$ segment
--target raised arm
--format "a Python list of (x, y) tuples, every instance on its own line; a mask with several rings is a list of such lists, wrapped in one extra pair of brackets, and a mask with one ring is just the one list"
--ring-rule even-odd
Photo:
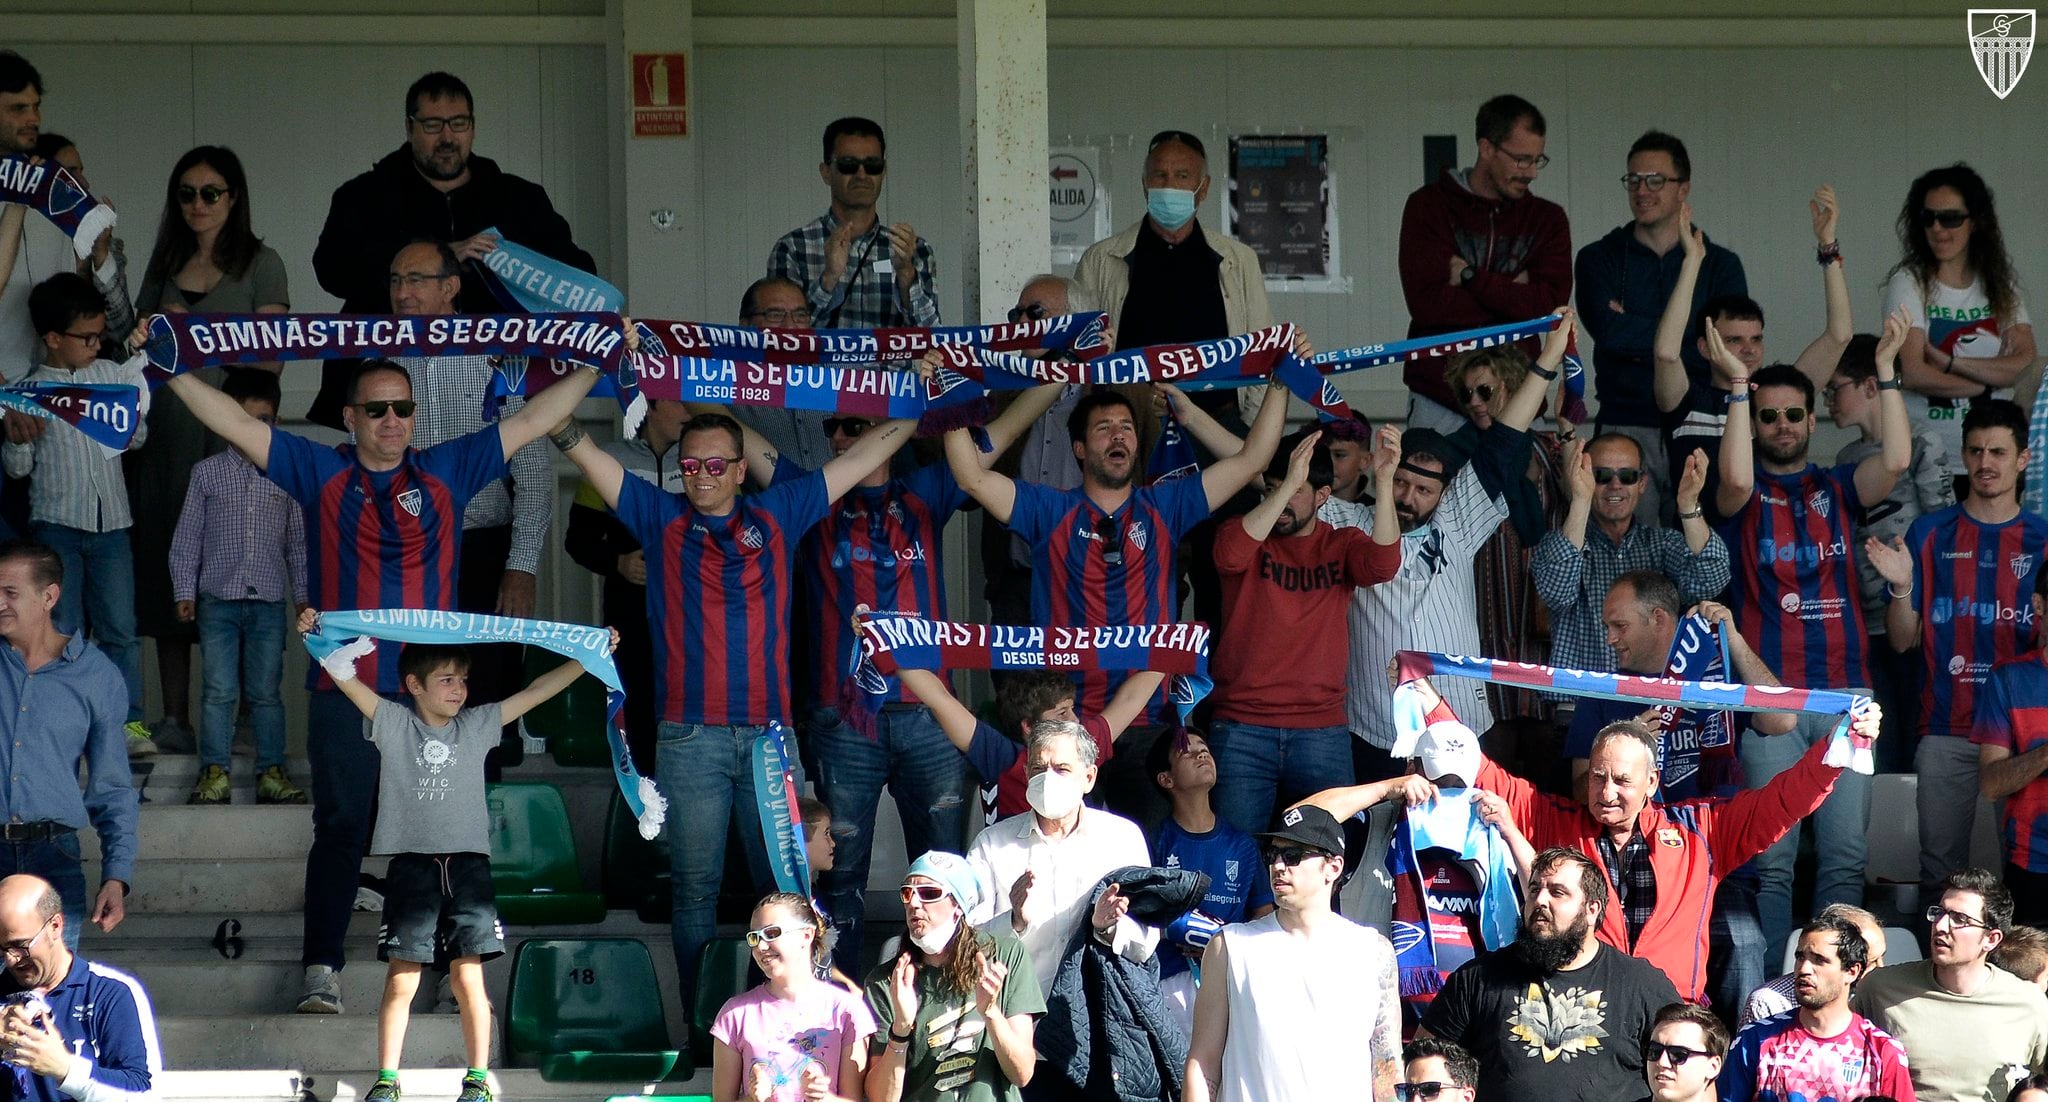
[[(571, 686), (585, 671), (581, 662), (572, 659), (563, 663), (534, 680), (501, 703), (501, 723), (508, 725), (516, 721), (528, 712)], [(617, 629), (610, 629), (610, 647), (615, 650), (619, 640)]]
[(1707, 253), (1702, 233), (1692, 224), (1692, 214), (1689, 202), (1682, 205), (1681, 223), (1685, 228), (1679, 239), (1684, 252), (1680, 271), (1657, 327), (1653, 345), (1653, 394), (1658, 410), (1668, 413), (1678, 408), (1690, 387), (1690, 378), (1682, 361), (1683, 344), (1693, 323), (1692, 302), (1700, 270)]
[(1374, 485), (1373, 541), (1385, 545), (1398, 544), (1401, 536), (1394, 491), (1394, 478), (1401, 458), (1401, 431), (1393, 426), (1382, 425), (1377, 433), (1377, 442), (1371, 458)]
[(1846, 278), (1837, 242), (1838, 203), (1832, 186), (1823, 184), (1810, 202), (1813, 227), (1820, 256), (1826, 312), (1825, 330), (1802, 351), (1795, 366), (1818, 386), (1824, 386), (1838, 363), (1842, 352), (1854, 335), (1852, 312)]
[(983, 466), (992, 466), (1032, 428), (1058, 400), (1066, 384), (1047, 383), (1022, 392), (1000, 413), (988, 423), (985, 430), (991, 444), (990, 450), (976, 453)]
[(908, 419), (892, 419), (862, 433), (858, 440), (844, 453), (827, 462), (821, 470), (825, 477), (827, 500), (835, 501), (885, 463), (911, 439), (916, 422)]
[(985, 467), (978, 447), (965, 428), (945, 432), (943, 441), (947, 462), (956, 481), (967, 494), (983, 506), (989, 515), (999, 523), (1009, 523), (1016, 501), (1016, 484), (1010, 477)]
[[(382, 699), (374, 689), (364, 684), (355, 674), (354, 660), (345, 663), (320, 661), (337, 687), (366, 719), (373, 719)], [(297, 627), (301, 635), (310, 635), (318, 630), (319, 612), (309, 607), (300, 610)]]
[(1901, 537), (1895, 537), (1888, 543), (1873, 536), (1866, 539), (1864, 550), (1867, 559), (1886, 583), (1886, 609), (1885, 624), (1887, 640), (1894, 652), (1902, 653), (1919, 645), (1922, 620), (1914, 600), (1913, 556)]
[(1245, 441), (1226, 428), (1209, 413), (1191, 401), (1183, 390), (1169, 383), (1153, 383), (1154, 389), (1165, 396), (1175, 418), (1195, 441), (1219, 459), (1236, 455), (1244, 448)]
[(1562, 318), (1547, 335), (1533, 369), (1527, 373), (1522, 383), (1509, 398), (1499, 419), (1501, 423), (1519, 432), (1525, 432), (1540, 411), (1550, 384), (1559, 378), (1559, 367), (1570, 344), (1577, 318), (1569, 304), (1555, 309)]
[(550, 438), (568, 459), (578, 467), (591, 487), (599, 494), (606, 506), (615, 512), (618, 508), (626, 471), (619, 461), (601, 448), (566, 417), (549, 434)]
[[(1597, 488), (1585, 440), (1575, 439), (1565, 445), (1562, 460), (1569, 496), (1566, 518), (1558, 532), (1574, 551), (1583, 551), (1589, 526), (1592, 501)], [(1574, 584), (1571, 591), (1576, 597), (1577, 588)]]
[(539, 394), (529, 399), (520, 410), (498, 422), (504, 457), (509, 461), (518, 449), (550, 432), (554, 426), (571, 417), (600, 375), (598, 368), (586, 366), (548, 387)]
[(1707, 326), (1703, 333), (1708, 346), (1708, 358), (1728, 371), (1731, 381), (1727, 420), (1722, 437), (1716, 496), (1718, 513), (1725, 517), (1732, 516), (1747, 503), (1754, 489), (1755, 482), (1753, 429), (1749, 409), (1751, 394), (1746, 368), (1728, 350), (1713, 326)]
[(1112, 741), (1118, 739), (1141, 712), (1165, 679), (1165, 674), (1158, 671), (1143, 670), (1131, 672), (1105, 706), (1102, 715)]
[(1299, 441), (1292, 451), (1285, 477), (1278, 486), (1264, 494), (1259, 504), (1246, 514), (1243, 523), (1246, 534), (1256, 543), (1267, 540), (1293, 494), (1306, 484), (1309, 466), (1315, 447), (1321, 436), (1321, 432), (1312, 432)]
[(1244, 447), (1235, 454), (1216, 460), (1201, 472), (1204, 491), (1211, 509), (1218, 508), (1252, 480), (1262, 474), (1277, 448), (1285, 423), (1289, 393), (1284, 386), (1274, 382), (1267, 389), (1263, 402), (1246, 438)]
[[(1783, 684), (1742, 635), (1730, 610), (1725, 606), (1712, 601), (1702, 601), (1690, 611), (1718, 629), (1725, 624), (1733, 675), (1740, 683), (1762, 687), (1778, 687)], [(1758, 712), (1751, 715), (1750, 726), (1760, 734), (1768, 736), (1792, 733), (1797, 724), (1796, 714), (1789, 712)]]
[(168, 384), (199, 422), (241, 453), (259, 470), (268, 470), (273, 428), (246, 412), (240, 404), (194, 374), (183, 374), (172, 377)]
[(1898, 478), (1910, 469), (1912, 460), (1911, 430), (1896, 373), (1896, 357), (1910, 330), (1907, 314), (1902, 309), (1885, 318), (1884, 329), (1875, 355), (1880, 410), (1881, 452), (1859, 462), (1854, 475), (1855, 486), (1860, 501), (1874, 503), (1884, 499), (1896, 484)]
[(928, 670), (904, 667), (896, 675), (905, 689), (930, 711), (950, 743), (961, 753), (968, 753), (979, 721), (976, 714), (959, 701), (943, 678)]

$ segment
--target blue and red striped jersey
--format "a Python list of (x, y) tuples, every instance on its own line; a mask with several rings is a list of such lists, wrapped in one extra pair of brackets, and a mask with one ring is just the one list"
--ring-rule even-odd
[[(354, 445), (327, 447), (279, 429), (272, 432), (266, 476), (299, 503), (303, 511), (308, 545), (308, 591), (316, 608), (326, 610), (393, 608), (455, 610), (463, 511), (471, 498), (491, 482), (507, 477), (502, 439), (495, 424), (427, 449), (409, 449), (399, 466), (388, 471), (372, 472), (357, 462)], [(383, 694), (403, 692), (397, 661), (398, 647), (384, 646), (357, 662), (358, 678)], [(316, 663), (308, 674), (309, 689), (333, 689), (332, 681)]]
[[(1111, 626), (1178, 621), (1174, 565), (1175, 546), (1187, 532), (1211, 513), (1201, 477), (1188, 477), (1136, 489), (1115, 513), (1106, 513), (1080, 488), (1063, 491), (1019, 480), (1009, 526), (1032, 549), (1032, 615), (1039, 626)], [(1117, 671), (1084, 671), (1076, 711), (1101, 714), (1127, 673)], [(1161, 697), (1156, 693), (1136, 724), (1157, 723)]]
[(622, 484), (616, 515), (648, 553), (647, 609), (653, 636), (659, 717), (666, 722), (717, 725), (753, 725), (791, 721), (789, 624), (792, 593), (792, 557), (798, 540), (823, 518), (827, 507), (824, 475), (816, 473), (738, 498), (725, 516), (700, 515), (686, 499), (629, 476)]
[[(944, 461), (918, 468), (879, 487), (856, 486), (829, 508), (824, 519), (803, 539), (798, 551), (810, 606), (826, 612), (808, 638), (807, 654), (818, 705), (836, 706), (852, 641), (851, 618), (857, 608), (908, 613), (939, 620), (947, 620), (941, 564), (941, 539), (944, 526), (967, 499)], [(891, 676), (886, 702), (916, 700)]]
[(1751, 498), (1719, 527), (1735, 565), (1728, 600), (1741, 632), (1785, 685), (1800, 688), (1847, 688), (1868, 686), (1864, 663), (1866, 635), (1852, 544), (1853, 520), (1863, 507), (1854, 485), (1854, 464), (1825, 469), (1810, 463), (1800, 473), (1774, 476), (1758, 468)]
[(1923, 735), (1965, 736), (1970, 732), (1976, 712), (1976, 697), (1993, 667), (2034, 647), (2037, 630), (2031, 597), (2048, 543), (2048, 519), (2023, 511), (2014, 520), (2000, 524), (1980, 524), (1959, 505), (1916, 519), (1904, 540), (1913, 557), (1913, 585), (1921, 617), (1920, 644), (1926, 684), (1922, 693), (1919, 720)]
[[(1979, 694), (1971, 738), (1976, 745), (2004, 747), (2016, 757), (2048, 742), (2048, 651), (2035, 651), (1996, 665)], [(2002, 827), (2002, 842), (2006, 861), (2029, 872), (2048, 873), (2048, 777), (2039, 777), (2005, 799)]]

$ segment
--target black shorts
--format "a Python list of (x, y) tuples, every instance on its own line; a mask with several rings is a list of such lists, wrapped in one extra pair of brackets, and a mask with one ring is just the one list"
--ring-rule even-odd
[(384, 894), (384, 908), (378, 942), (378, 959), (433, 964), (439, 948), (441, 961), (473, 957), (488, 961), (503, 954), (504, 944), (488, 857), (477, 853), (434, 854), (398, 854), (390, 859)]

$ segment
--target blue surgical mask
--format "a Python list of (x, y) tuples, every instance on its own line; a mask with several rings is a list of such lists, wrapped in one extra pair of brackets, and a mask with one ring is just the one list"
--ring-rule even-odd
[(1193, 191), (1171, 188), (1148, 188), (1147, 193), (1147, 211), (1151, 218), (1162, 227), (1170, 231), (1177, 230), (1189, 222), (1196, 214), (1196, 197)]

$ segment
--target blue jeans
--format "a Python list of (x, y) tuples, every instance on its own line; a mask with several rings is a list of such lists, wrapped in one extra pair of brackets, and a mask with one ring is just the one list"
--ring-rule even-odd
[(906, 855), (913, 860), (931, 849), (962, 850), (967, 816), (964, 797), (969, 771), (966, 759), (949, 741), (928, 708), (918, 707), (880, 712), (874, 739), (847, 727), (836, 708), (820, 707), (810, 713), (803, 728), (815, 758), (818, 792), (833, 814), (834, 867), (821, 875), (818, 892), (839, 935), (834, 959), (848, 975), (863, 975), (864, 892), (868, 884), (876, 811), (885, 782), (896, 804), (903, 829)]
[(64, 942), (75, 953), (87, 919), (89, 898), (83, 873), (79, 836), (74, 832), (59, 835), (45, 841), (0, 843), (0, 877), (21, 874), (35, 875), (51, 883), (59, 891), (64, 917)]
[(1248, 834), (1268, 830), (1275, 808), (1326, 788), (1353, 784), (1352, 735), (1344, 725), (1320, 728), (1284, 728), (1255, 725), (1218, 718), (1212, 721), (1208, 739), (1216, 764), (1217, 783), (1212, 795), (1212, 806), (1220, 818)]
[[(1863, 900), (1871, 778), (1846, 769), (1839, 774), (1832, 791), (1818, 810), (1802, 822), (1813, 828), (1817, 863), (1812, 909), (1815, 913), (1833, 902), (1861, 906)], [(1758, 906), (1767, 955), (1781, 950), (1795, 926), (1792, 914), (1792, 886), (1800, 829), (1797, 824), (1782, 839), (1750, 862), (1759, 877)], [(1829, 738), (1839, 717), (1802, 714), (1793, 733), (1766, 737), (1746, 732), (1741, 743), (1740, 756), (1750, 789), (1759, 788), (1797, 761), (1810, 747)]]
[(89, 637), (121, 671), (130, 700), (126, 721), (140, 721), (143, 696), (135, 611), (134, 568), (130, 537), (126, 529), (98, 533), (42, 522), (33, 523), (30, 535), (53, 548), (63, 561), (63, 581), (53, 619), (61, 632), (75, 633), (90, 625)]
[(279, 689), (282, 674), (285, 603), (256, 600), (228, 600), (201, 595), (197, 602), (197, 625), (202, 657), (202, 728), (199, 748), (201, 765), (229, 766), (239, 700), (247, 693), (258, 772), (285, 763), (285, 717)]
[(1742, 870), (1722, 881), (1716, 890), (1709, 924), (1710, 942), (1707, 981), (1713, 1008), (1731, 1027), (1738, 1020), (1748, 995), (1776, 974), (1777, 958), (1772, 955), (1778, 948), (1766, 943), (1758, 913), (1758, 882), (1750, 872)]
[(380, 759), (376, 748), (365, 735), (366, 720), (358, 708), (336, 689), (309, 693), (307, 742), (314, 831), (306, 862), (302, 965), (324, 965), (340, 970), (345, 963), (345, 943), (361, 870), (374, 825)]
[(762, 835), (751, 769), (753, 743), (768, 730), (763, 725), (721, 726), (662, 722), (657, 729), (657, 785), (668, 802), (667, 831), (673, 888), (672, 939), (684, 999), (693, 997), (701, 947), (716, 933), (716, 906), (724, 869), (728, 828), (738, 831), (759, 893), (774, 890), (765, 841)]

